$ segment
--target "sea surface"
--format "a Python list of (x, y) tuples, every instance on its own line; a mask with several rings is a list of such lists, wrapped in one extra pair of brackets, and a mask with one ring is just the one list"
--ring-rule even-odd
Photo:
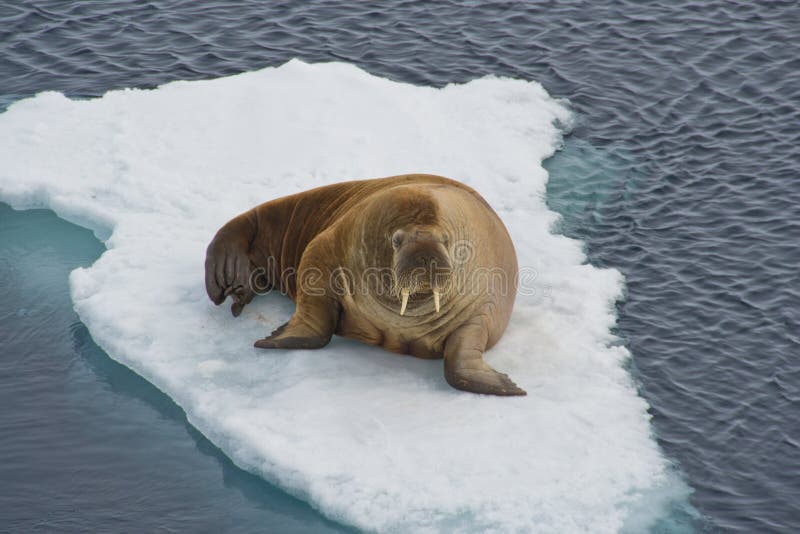
[[(101, 1), (67, 2), (0, 2), (0, 107), (47, 89), (86, 99), (120, 87), (153, 87), (172, 80), (207, 79), (281, 64), (290, 59), (351, 62), (380, 77), (437, 87), (490, 74), (540, 81), (552, 96), (568, 99), (578, 119), (561, 152), (545, 163), (551, 175), (547, 202), (564, 217), (558, 230), (585, 241), (591, 263), (619, 269), (627, 278), (627, 299), (619, 305), (618, 333), (632, 353), (631, 370), (652, 410), (655, 436), (694, 490), (690, 502), (705, 518), (695, 528), (716, 532), (797, 532), (800, 528), (800, 117), (800, 5), (794, 2), (534, 3), (500, 2), (283, 2)], [(70, 269), (91, 264), (104, 249), (92, 234), (42, 210), (17, 212), (0, 205), (0, 484), (0, 531), (234, 531), (319, 532), (347, 530), (240, 468), (188, 424), (182, 410), (161, 392), (98, 349), (72, 309), (66, 280)]]

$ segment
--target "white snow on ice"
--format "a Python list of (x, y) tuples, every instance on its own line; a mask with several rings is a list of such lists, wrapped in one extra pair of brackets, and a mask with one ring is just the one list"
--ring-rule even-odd
[[(190, 421), (238, 464), (306, 500), (329, 517), (368, 530), (384, 531), (613, 532), (620, 529), (648, 495), (670, 484), (669, 466), (651, 435), (647, 408), (622, 365), (629, 354), (610, 333), (623, 283), (620, 273), (586, 265), (580, 242), (549, 233), (557, 216), (545, 208), (546, 173), (540, 163), (560, 146), (558, 123), (569, 123), (570, 112), (535, 82), (488, 78), (438, 89), (396, 83), (340, 63), (310, 65), (294, 60), (284, 66), (207, 81), (169, 83), (155, 90), (115, 90), (98, 99), (74, 101), (52, 91), (15, 103), (0, 118), (0, 198), (18, 208), (50, 207), (62, 217), (93, 229), (108, 249), (92, 267), (73, 271), (69, 281), (76, 310), (101, 348), (169, 394), (186, 412)], [(519, 295), (510, 326), (501, 342), (487, 354), (488, 363), (509, 375), (529, 392), (525, 398), (495, 398), (458, 392), (444, 382), (441, 362), (401, 356), (339, 338), (319, 351), (270, 352), (254, 349), (251, 344), (291, 316), (292, 302), (278, 294), (257, 298), (237, 320), (205, 297), (203, 270), (205, 247), (218, 227), (231, 217), (264, 200), (338, 181), (411, 172), (438, 173), (461, 180), (478, 189), (505, 220), (534, 291)]]

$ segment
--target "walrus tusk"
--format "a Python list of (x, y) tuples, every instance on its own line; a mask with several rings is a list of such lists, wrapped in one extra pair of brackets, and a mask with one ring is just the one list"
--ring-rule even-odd
[(402, 301), (400, 313), (401, 317), (405, 313), (408, 301), (409, 295), (409, 291), (407, 290), (403, 290), (402, 293)]
[(440, 310), (440, 294), (438, 289), (434, 289), (433, 292), (434, 303), (435, 307), (435, 311), (438, 313)]

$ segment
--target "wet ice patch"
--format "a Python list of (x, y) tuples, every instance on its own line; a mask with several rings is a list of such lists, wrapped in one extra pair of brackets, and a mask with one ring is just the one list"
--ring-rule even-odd
[[(557, 217), (544, 206), (546, 175), (541, 162), (555, 151), (560, 140), (556, 124), (569, 122), (569, 111), (534, 82), (489, 78), (438, 89), (402, 84), (375, 77), (347, 64), (307, 64), (295, 60), (285, 65), (215, 80), (171, 83), (154, 90), (115, 90), (96, 100), (76, 101), (48, 92), (12, 105), (0, 118), (0, 198), (18, 207), (47, 206), (63, 217), (94, 229), (108, 249), (92, 267), (73, 271), (70, 281), (75, 308), (98, 344), (112, 356), (152, 382), (184, 408), (190, 421), (241, 466), (308, 500), (328, 516), (364, 529), (386, 531), (618, 531), (646, 496), (669, 483), (667, 464), (651, 436), (646, 407), (622, 365), (628, 355), (609, 332), (615, 321), (613, 303), (623, 287), (619, 272), (586, 266), (580, 243), (548, 231)], [(493, 398), (455, 391), (444, 382), (441, 362), (404, 357), (339, 338), (319, 351), (260, 351), (251, 344), (290, 317), (293, 305), (279, 294), (260, 297), (235, 320), (226, 307), (214, 307), (204, 294), (204, 249), (218, 227), (234, 215), (268, 199), (343, 180), (393, 175), (410, 172), (438, 173), (462, 180), (482, 193), (504, 219), (515, 242), (525, 285), (504, 339), (487, 354), (487, 361), (529, 391), (525, 398)]]

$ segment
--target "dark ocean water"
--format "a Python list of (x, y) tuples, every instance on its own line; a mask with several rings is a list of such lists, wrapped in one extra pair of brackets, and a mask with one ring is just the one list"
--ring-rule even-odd
[[(627, 300), (619, 307), (619, 333), (633, 353), (632, 371), (652, 408), (654, 429), (665, 453), (679, 465), (693, 489), (692, 503), (706, 518), (709, 531), (794, 532), (800, 530), (800, 145), (800, 5), (795, 2), (534, 3), (500, 2), (362, 2), (346, 7), (338, 2), (194, 2), (186, 1), (0, 2), (0, 107), (43, 90), (58, 90), (74, 97), (91, 97), (119, 87), (152, 87), (171, 80), (211, 78), (278, 64), (296, 56), (307, 61), (348, 61), (385, 78), (436, 86), (492, 74), (537, 80), (554, 96), (569, 99), (579, 119), (563, 150), (545, 164), (552, 174), (547, 199), (564, 216), (562, 231), (584, 240), (592, 263), (621, 269), (628, 281)], [(103, 250), (90, 234), (43, 212), (19, 213), (0, 208), (0, 430), (0, 530), (45, 530), (231, 530), (318, 531), (342, 529), (317, 516), (310, 508), (240, 470), (186, 423), (183, 413), (168, 398), (98, 350), (70, 307), (66, 278), (69, 269), (92, 262)]]

